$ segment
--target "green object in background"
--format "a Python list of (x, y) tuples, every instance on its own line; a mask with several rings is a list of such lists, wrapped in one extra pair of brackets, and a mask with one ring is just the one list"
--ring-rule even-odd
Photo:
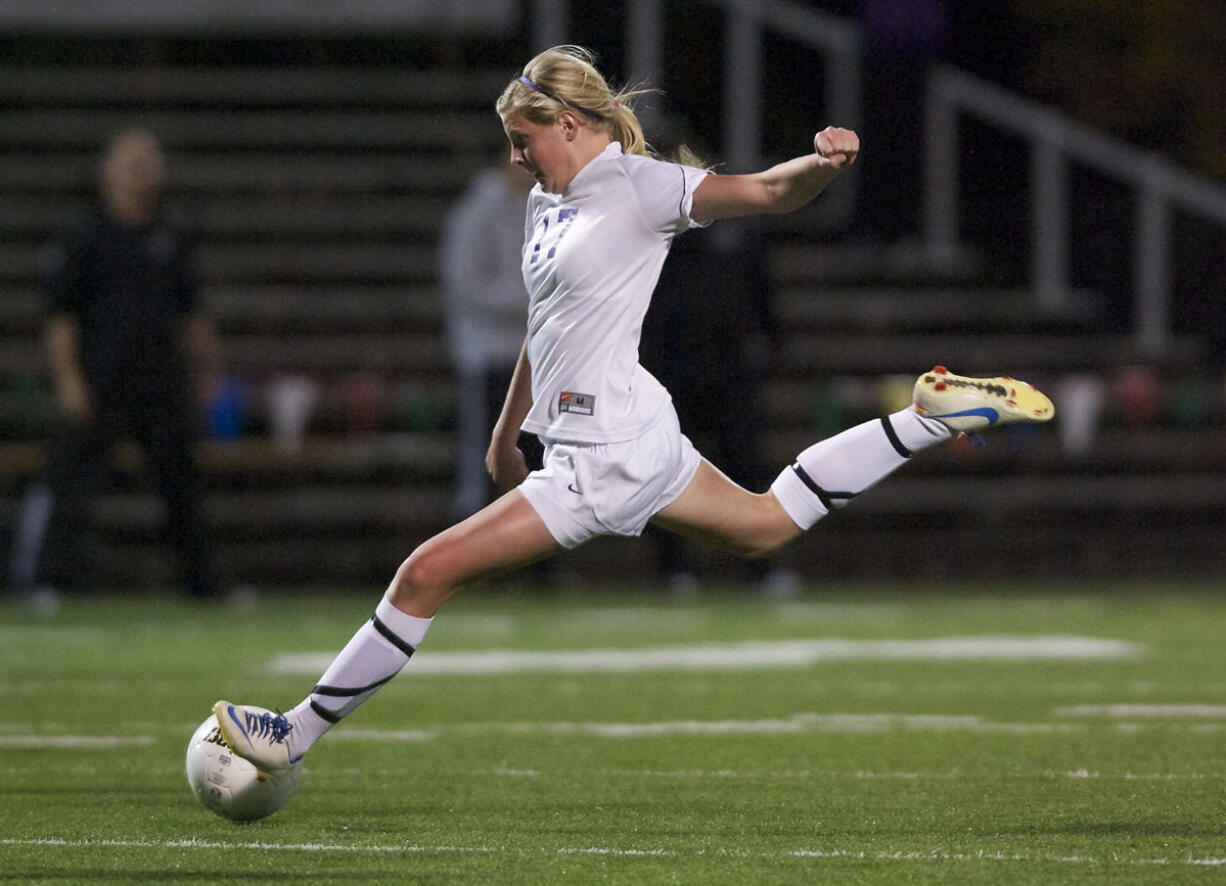
[(846, 416), (847, 412), (839, 396), (830, 387), (826, 386), (819, 389), (813, 398), (811, 405), (811, 423), (812, 429), (820, 440), (842, 431), (846, 426)]
[(51, 402), (52, 396), (46, 377), (40, 373), (21, 373), (9, 377), (7, 385), (7, 395), (14, 429), (24, 435), (33, 435), (42, 431), (48, 420), (53, 407)]
[(399, 398), (394, 409), (394, 421), (399, 428), (413, 432), (426, 432), (444, 430), (454, 425), (454, 410), (449, 402), (429, 391), (421, 390), (411, 390)]
[(1196, 428), (1205, 425), (1212, 419), (1216, 405), (1216, 387), (1209, 379), (1199, 376), (1186, 376), (1173, 382), (1170, 387), (1170, 402), (1171, 418), (1177, 426), (1185, 428)]

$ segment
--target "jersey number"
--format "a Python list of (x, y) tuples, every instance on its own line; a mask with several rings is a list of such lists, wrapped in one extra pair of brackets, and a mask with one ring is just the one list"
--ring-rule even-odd
[[(557, 223), (553, 243), (546, 254), (546, 259), (551, 259), (555, 256), (558, 245), (567, 232), (577, 216), (578, 210), (574, 208), (569, 208), (558, 211)], [(548, 233), (550, 227), (548, 214), (543, 219), (541, 235), (533, 245), (530, 264), (536, 263), (540, 256), (540, 251)]]

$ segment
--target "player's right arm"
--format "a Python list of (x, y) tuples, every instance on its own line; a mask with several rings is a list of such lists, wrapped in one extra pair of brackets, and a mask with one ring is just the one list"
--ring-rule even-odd
[(79, 344), (80, 329), (76, 317), (69, 313), (55, 312), (48, 319), (44, 340), (54, 384), (58, 405), (64, 416), (73, 421), (81, 422), (88, 419), (92, 410), (90, 390), (81, 367), (79, 357)]
[(507, 490), (517, 487), (527, 476), (528, 472), (524, 455), (518, 445), (519, 430), (532, 405), (531, 388), (531, 368), (527, 354), (527, 340), (525, 338), (500, 415), (495, 425), (486, 457), (486, 467), (495, 483), (500, 489)]
[(92, 393), (81, 362), (80, 348), (82, 311), (86, 296), (86, 244), (90, 239), (91, 226), (83, 222), (73, 226), (63, 238), (50, 246), (44, 256), (44, 281), (47, 297), (47, 319), (44, 327), (43, 342), (48, 358), (56, 402), (62, 416), (73, 422), (84, 422), (90, 418), (93, 410)]
[(855, 162), (859, 152), (859, 137), (854, 131), (836, 127), (827, 127), (814, 136), (814, 153), (791, 159), (758, 173), (742, 175), (708, 175), (695, 191), (690, 214), (695, 221), (704, 225), (719, 219), (759, 214), (779, 214), (793, 212), (817, 197), (837, 176), (843, 168)]

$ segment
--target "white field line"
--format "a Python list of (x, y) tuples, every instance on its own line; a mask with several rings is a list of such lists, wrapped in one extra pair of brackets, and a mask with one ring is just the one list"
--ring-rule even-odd
[(1166, 782), (1190, 780), (1221, 780), (1224, 776), (1219, 772), (1199, 773), (1195, 772), (1185, 773), (1138, 773), (1126, 772), (1119, 774), (1105, 774), (1083, 768), (1081, 769), (1059, 772), (1052, 770), (1045, 771), (1044, 778), (1066, 778), (1078, 780), (1098, 779), (1111, 780), (1140, 781), (1157, 781)]
[(1069, 723), (993, 723), (978, 715), (919, 715), (886, 713), (868, 714), (833, 714), (799, 713), (786, 718), (705, 721), (689, 720), (630, 723), (596, 722), (491, 722), (443, 725), (428, 729), (403, 730), (341, 729), (330, 734), (330, 740), (401, 742), (418, 742), (435, 740), (449, 736), (514, 735), (578, 735), (617, 739), (678, 736), (777, 735), (821, 732), (840, 733), (879, 733), (897, 730), (946, 733), (953, 732), (1027, 734), (1067, 734), (1083, 731), (1084, 725)]
[[(451, 736), (476, 737), (488, 735), (572, 735), (613, 739), (687, 736), (769, 735), (817, 733), (882, 733), (890, 731), (999, 734), (1067, 734), (1085, 731), (1084, 723), (1030, 723), (992, 722), (978, 715), (870, 713), (799, 713), (789, 717), (739, 720), (686, 720), (635, 722), (470, 722), (409, 729), (342, 728), (331, 733), (328, 741), (356, 741), (411, 744), (436, 741)], [(153, 736), (12, 735), (0, 733), (0, 747), (55, 749), (117, 749), (154, 744)], [(184, 724), (180, 732), (194, 728)]]
[[(728, 770), (626, 770), (607, 770), (608, 774), (625, 778), (707, 779), (743, 779), (757, 781), (784, 778), (803, 780), (834, 779), (883, 780), (950, 780), (962, 778), (960, 770), (932, 772), (895, 771), (879, 772), (865, 770), (849, 771), (821, 770), (791, 770), (779, 771), (757, 770), (744, 771)], [(1222, 772), (1152, 773), (1102, 773), (1085, 769), (1059, 772), (1049, 769), (1042, 774), (1044, 778), (1088, 779), (1167, 782), (1220, 780), (1226, 777)], [(496, 774), (526, 774), (511, 770), (492, 770)], [(530, 775), (541, 776), (547, 773), (531, 771)]]
[[(627, 723), (609, 722), (481, 722), (437, 725), (433, 727), (396, 730), (345, 728), (332, 733), (330, 741), (373, 741), (391, 743), (432, 742), (448, 736), (517, 735), (576, 735), (615, 739), (684, 736), (768, 735), (816, 733), (881, 733), (889, 731), (944, 732), (1027, 735), (1067, 734), (1085, 731), (1085, 723), (995, 722), (978, 715), (906, 714), (888, 713), (798, 713), (789, 717), (746, 720), (686, 720)], [(1068, 706), (1055, 709), (1059, 716), (1161, 718), (1175, 719), (1226, 718), (1226, 707), (1194, 704), (1160, 705), (1113, 704)], [(154, 744), (153, 736), (108, 736), (8, 734), (6, 725), (0, 723), (0, 747), (63, 749), (113, 749)], [(1216, 729), (1219, 724), (1192, 723), (1185, 726), (1190, 733)], [(1142, 731), (1139, 724), (1123, 724), (1131, 731)], [(1163, 776), (1129, 776), (1137, 778)]]
[[(788, 770), (780, 771), (758, 770), (743, 771), (729, 770), (626, 770), (606, 770), (608, 775), (624, 778), (705, 779), (744, 779), (756, 781), (785, 778), (798, 780), (848, 778), (863, 780), (882, 779), (911, 780), (934, 779), (945, 780), (959, 778), (962, 774), (957, 771), (923, 773), (919, 772), (877, 772), (861, 770), (847, 772), (814, 770)], [(495, 770), (495, 774), (501, 774), (500, 770)], [(543, 775), (539, 771), (533, 775)]]
[[(493, 650), (487, 651), (423, 653), (412, 660), (411, 671), (416, 676), (477, 674), (625, 672), (672, 670), (712, 671), (804, 667), (827, 661), (1004, 661), (1111, 660), (1140, 656), (1143, 646), (1125, 641), (1081, 635), (949, 637), (924, 640), (858, 640), (836, 639), (684, 645), (640, 648), (558, 651)], [(326, 669), (337, 653), (284, 653), (272, 659), (269, 669), (281, 675), (318, 675)]]
[(69, 626), (54, 624), (0, 625), (0, 639), (6, 642), (35, 641), (42, 643), (53, 641), (68, 641), (74, 644), (87, 640), (95, 640), (105, 636), (110, 632), (107, 628), (87, 626)]
[(1086, 704), (1061, 707), (1056, 709), (1056, 713), (1061, 716), (1123, 718), (1226, 718), (1226, 705), (1194, 704), (1141, 704), (1119, 703), (1117, 704)]
[(1226, 857), (1204, 856), (1127, 858), (1117, 853), (1102, 856), (1000, 851), (984, 849), (964, 852), (936, 849), (924, 851), (898, 850), (799, 849), (774, 851), (702, 850), (681, 851), (664, 848), (631, 848), (592, 846), (529, 849), (516, 847), (396, 844), (354, 845), (329, 843), (281, 843), (258, 841), (239, 842), (192, 840), (75, 840), (59, 838), (0, 838), (0, 846), (72, 848), (247, 850), (311, 853), (427, 854), (472, 854), (530, 856), (587, 855), (621, 857), (729, 857), (777, 860), (790, 858), (823, 860), (934, 861), (975, 862), (988, 861), (1095, 866), (1110, 864), (1137, 866), (1157, 866), (1226, 867)]
[(414, 743), (435, 741), (441, 737), (445, 727), (431, 730), (421, 729), (399, 730), (359, 729), (361, 728), (335, 730), (328, 737), (328, 741), (343, 740), (370, 741), (378, 741), (390, 743)]
[(150, 745), (154, 743), (154, 738), (150, 736), (91, 736), (69, 735), (0, 735), (0, 747), (87, 749), (108, 749)]

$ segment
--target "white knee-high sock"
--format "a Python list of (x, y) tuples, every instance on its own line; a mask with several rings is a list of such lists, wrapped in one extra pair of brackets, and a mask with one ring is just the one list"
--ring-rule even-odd
[(907, 461), (913, 453), (950, 438), (953, 434), (941, 422), (922, 416), (909, 407), (886, 417), (861, 424), (811, 446), (799, 454), (795, 462), (783, 471), (770, 487), (784, 509), (799, 527), (807, 530), (833, 508), (840, 507), (887, 476)]
[(324, 733), (368, 699), (403, 668), (424, 637), (433, 619), (415, 617), (397, 610), (385, 596), (378, 605), (372, 618), (361, 626), (327, 669), (307, 698), (285, 715), (293, 727), (289, 738), (291, 757), (301, 756)]

